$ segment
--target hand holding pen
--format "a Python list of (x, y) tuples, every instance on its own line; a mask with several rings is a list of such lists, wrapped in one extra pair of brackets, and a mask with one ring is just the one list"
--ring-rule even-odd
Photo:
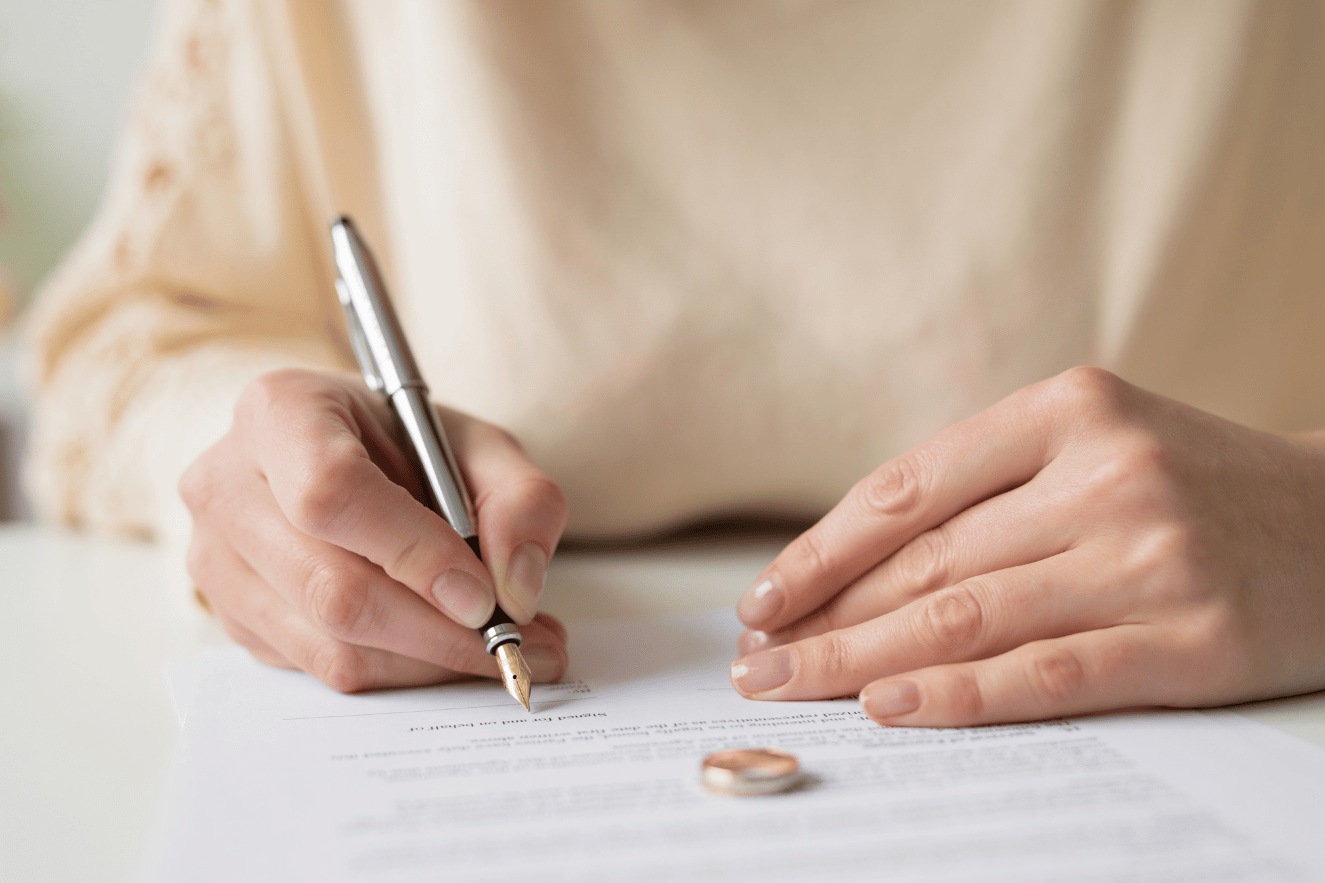
[(246, 386), (226, 435), (198, 458), (181, 480), (180, 491), (194, 519), (188, 571), (226, 632), (264, 663), (308, 671), (335, 689), (350, 691), (423, 684), (469, 675), (500, 676), (478, 632), (500, 606), (520, 628), (523, 655), (535, 681), (556, 680), (566, 668), (565, 630), (553, 617), (535, 613), (547, 562), (565, 526), (566, 508), (561, 492), (502, 429), (442, 408), (440, 418), (474, 498), (483, 562), (450, 524), (422, 501), (429, 499), (397, 417), (381, 394), (346, 373), (285, 369), (262, 375)]

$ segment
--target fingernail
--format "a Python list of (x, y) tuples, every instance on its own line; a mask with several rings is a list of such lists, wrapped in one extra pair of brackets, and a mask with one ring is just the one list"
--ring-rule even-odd
[(769, 636), (765, 632), (753, 630), (747, 630), (738, 637), (738, 653), (742, 656), (748, 655), (765, 647), (769, 642)]
[(916, 685), (909, 681), (897, 681), (880, 684), (869, 688), (860, 698), (862, 706), (868, 716), (875, 719), (899, 716), (915, 711), (920, 706), (920, 694)]
[(738, 603), (737, 612), (741, 621), (752, 628), (771, 620), (780, 612), (784, 601), (784, 593), (776, 587), (771, 579), (766, 579), (749, 590)]
[(756, 694), (770, 691), (787, 683), (795, 672), (791, 653), (781, 648), (772, 649), (738, 659), (731, 667), (731, 677), (734, 685), (747, 694)]
[(532, 542), (520, 545), (510, 558), (506, 575), (506, 588), (513, 602), (520, 607), (521, 611), (507, 611), (523, 624), (532, 619), (537, 610), (538, 602), (544, 588), (548, 562), (547, 556), (541, 547)]
[(439, 576), (432, 586), (432, 594), (438, 605), (454, 620), (471, 628), (480, 628), (492, 614), (496, 603), (490, 591), (468, 573), (457, 569), (451, 569)]
[(525, 649), (522, 654), (530, 669), (531, 675), (535, 681), (542, 682), (552, 681), (559, 677), (562, 671), (563, 659), (562, 654), (550, 647), (533, 646)]

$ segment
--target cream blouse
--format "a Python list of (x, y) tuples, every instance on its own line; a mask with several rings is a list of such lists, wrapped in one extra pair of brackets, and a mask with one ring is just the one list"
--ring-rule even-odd
[(1104, 366), (1139, 384), (1248, 424), (1279, 430), (1325, 426), (1325, 5), (1318, 2), (962, 2), (495, 0), (181, 0), (170, 5), (98, 219), (42, 294), (30, 321), (38, 396), (28, 474), (35, 502), (48, 518), (135, 533), (188, 533), (173, 487), (184, 466), (225, 431), (236, 394), (255, 375), (279, 365), (352, 366), (332, 288), (326, 226), (337, 213), (351, 213), (379, 254), (435, 397), (508, 428), (567, 492), (576, 534), (624, 534), (731, 511), (821, 512), (875, 465), (1022, 386), (1082, 362)]

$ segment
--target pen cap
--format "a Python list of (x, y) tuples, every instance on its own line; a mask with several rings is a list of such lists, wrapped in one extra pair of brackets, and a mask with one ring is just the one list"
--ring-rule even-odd
[(381, 392), (383, 388), (383, 383), (359, 322), (358, 317), (353, 307), (348, 288), (339, 274), (335, 282), (338, 299), (342, 306), (352, 348), (366, 383), (371, 390)]
[[(344, 286), (338, 286), (338, 293), (358, 324), (359, 341), (367, 350), (385, 393), (389, 396), (405, 386), (425, 388), (421, 374), (406, 343), (405, 338), (374, 257), (358, 234), (351, 220), (343, 215), (331, 225), (334, 261)], [(357, 332), (351, 327), (352, 341)]]

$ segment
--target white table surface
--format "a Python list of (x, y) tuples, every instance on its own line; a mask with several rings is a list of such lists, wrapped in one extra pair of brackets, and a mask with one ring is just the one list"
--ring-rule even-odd
[[(212, 623), (194, 612), (179, 584), (179, 573), (148, 544), (90, 538), (41, 528), (0, 527), (0, 664), (6, 683), (0, 714), (0, 881), (111, 881), (136, 879), (168, 771), (177, 732), (162, 674), (163, 662), (227, 640)], [(560, 553), (552, 564), (544, 608), (570, 621), (591, 617), (659, 614), (732, 605), (786, 539), (775, 535), (746, 535), (607, 551)], [(1325, 692), (1308, 696), (1244, 705), (1234, 709), (1252, 718), (1325, 746)]]

